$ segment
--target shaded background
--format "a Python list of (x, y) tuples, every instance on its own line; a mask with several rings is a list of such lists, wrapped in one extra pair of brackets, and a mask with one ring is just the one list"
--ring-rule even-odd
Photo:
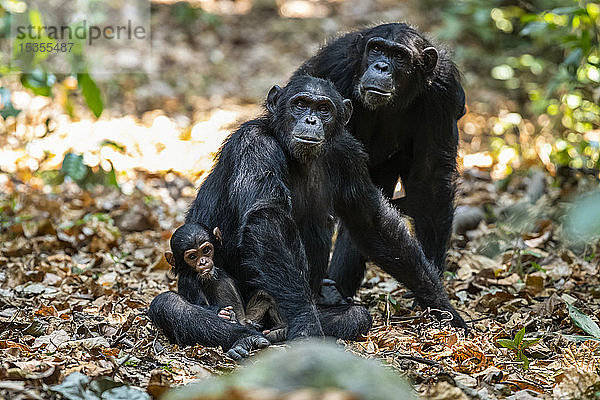
[[(52, 169), (60, 163), (69, 147), (79, 154), (97, 153), (103, 137), (124, 145), (122, 149), (104, 150), (100, 158), (87, 156), (86, 164), (94, 167), (103, 160), (112, 160), (119, 182), (124, 171), (137, 167), (153, 171), (177, 170), (194, 176), (207, 170), (210, 164), (198, 161), (214, 151), (232, 126), (256, 113), (271, 85), (285, 83), (291, 73), (326, 40), (342, 32), (382, 22), (405, 21), (418, 27), (436, 41), (453, 49), (455, 61), (463, 73), (469, 112), (461, 121), (461, 159), (468, 154), (465, 166), (493, 166), (492, 174), (495, 179), (506, 177), (513, 169), (538, 163), (553, 175), (562, 167), (598, 171), (599, 111), (598, 3), (588, 2), (540, 0), (525, 3), (506, 1), (459, 1), (449, 5), (439, 1), (327, 1), (297, 0), (289, 1), (240, 1), (152, 2), (152, 58), (155, 74), (129, 73), (93, 77), (90, 84), (74, 76), (59, 76), (44, 72), (43, 61), (34, 74), (20, 74), (3, 66), (2, 115), (6, 117), (23, 109), (16, 119), (6, 118), (3, 133), (14, 141), (2, 144), (1, 165), (4, 171)], [(129, 139), (153, 143), (158, 147), (152, 160), (147, 150), (137, 153)], [(4, 22), (12, 10), (23, 11), (18, 1), (4, 1)], [(86, 85), (97, 85), (100, 93), (81, 97)], [(98, 123), (85, 108), (87, 102), (94, 113), (102, 115)], [(27, 130), (18, 127), (27, 118)], [(55, 143), (59, 135), (63, 145)]]

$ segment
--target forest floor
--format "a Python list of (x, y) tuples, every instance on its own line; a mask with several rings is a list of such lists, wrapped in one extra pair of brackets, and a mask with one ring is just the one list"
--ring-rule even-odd
[[(349, 27), (386, 20), (420, 20), (410, 2), (314, 1), (325, 18), (285, 19), (265, 10), (239, 15), (220, 15), (217, 22), (203, 13), (191, 22), (174, 24), (172, 7), (157, 4), (154, 33), (159, 62), (165, 65), (158, 79), (131, 83), (128, 77), (117, 77), (105, 87), (120, 87), (118, 94), (107, 90), (108, 109), (100, 120), (94, 122), (82, 108), (74, 121), (65, 116), (59, 94), (53, 101), (29, 95), (6, 77), (2, 81), (16, 93), (14, 104), (24, 111), (2, 122), (0, 169), (0, 398), (48, 398), (55, 395), (48, 389), (76, 370), (90, 377), (107, 376), (154, 394), (166, 388), (234, 370), (238, 366), (219, 349), (197, 346), (178, 349), (153, 327), (145, 313), (150, 302), (159, 293), (177, 288), (167, 277), (168, 265), (163, 257), (172, 230), (182, 223), (183, 215), (223, 138), (241, 121), (260, 112), (260, 103), (271, 84), (282, 84), (297, 65), (312, 54), (324, 38)], [(349, 352), (384, 361), (405, 376), (422, 396), (433, 399), (581, 398), (599, 390), (597, 340), (600, 336), (599, 243), (578, 244), (570, 240), (564, 224), (572, 196), (593, 184), (593, 178), (568, 173), (556, 178), (543, 169), (530, 169), (492, 158), (485, 151), (491, 128), (515, 107), (501, 94), (468, 87), (470, 112), (461, 121), (461, 179), (457, 202), (457, 225), (448, 255), (448, 273), (443, 277), (452, 302), (472, 327), (468, 335), (430, 317), (426, 311), (412, 308), (412, 300), (401, 297), (407, 290), (372, 264), (356, 300), (368, 307), (376, 323), (363, 341), (342, 343)], [(105, 178), (112, 163), (119, 188), (99, 185), (84, 190), (71, 179), (56, 184), (64, 154), (70, 151), (83, 155), (83, 164), (72, 164), (71, 169), (83, 168), (84, 175)], [(513, 175), (502, 173), (515, 166)], [(245, 1), (232, 2), (243, 9)]]

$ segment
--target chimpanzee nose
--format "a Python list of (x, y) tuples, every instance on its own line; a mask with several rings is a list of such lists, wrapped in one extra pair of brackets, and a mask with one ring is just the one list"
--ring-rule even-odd
[(313, 116), (308, 116), (305, 121), (307, 124), (312, 125), (316, 125), (317, 123), (317, 118)]
[(382, 72), (380, 73), (388, 72), (389, 68), (389, 66), (387, 63), (383, 62), (377, 62), (374, 66), (377, 71)]

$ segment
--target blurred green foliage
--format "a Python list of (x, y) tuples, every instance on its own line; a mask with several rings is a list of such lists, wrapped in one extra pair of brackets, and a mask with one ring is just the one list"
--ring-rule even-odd
[[(99, 117), (104, 109), (101, 93), (95, 82), (88, 73), (56, 74), (47, 71), (45, 60), (51, 52), (32, 52), (24, 53), (20, 56), (16, 56), (19, 43), (28, 40), (11, 37), (10, 25), (11, 19), (10, 2), (0, 2), (0, 39), (7, 39), (12, 41), (13, 46), (12, 63), (7, 58), (11, 55), (5, 54), (0, 59), (0, 77), (7, 75), (18, 75), (23, 86), (39, 96), (50, 97), (54, 96), (53, 89), (60, 82), (59, 89), (64, 91), (66, 99), (65, 109), (73, 117), (73, 111), (71, 99), (74, 89), (79, 89), (85, 103), (95, 116)], [(80, 70), (83, 54), (83, 47), (80, 42), (86, 39), (71, 38), (76, 43), (70, 56), (70, 63), (73, 71)], [(37, 9), (28, 7), (25, 11), (32, 26), (43, 26), (43, 17)], [(10, 94), (7, 95), (8, 102), (5, 101), (3, 91), (1, 116), (17, 115), (10, 101)], [(45, 43), (57, 43), (52, 39), (46, 36), (39, 39)], [(76, 78), (77, 87), (72, 87), (73, 78)], [(8, 92), (7, 88), (0, 88), (0, 90)]]
[(178, 25), (185, 26), (189, 26), (199, 19), (206, 24), (213, 27), (217, 27), (222, 24), (223, 21), (219, 15), (213, 14), (205, 11), (199, 7), (195, 7), (186, 1), (181, 1), (173, 4), (171, 7), (171, 14)]
[[(503, 0), (482, 1), (478, 0), (457, 0), (449, 6), (440, 0), (425, 0), (422, 4), (430, 10), (435, 7), (440, 10), (436, 21), (439, 25), (438, 38), (455, 44), (457, 61), (463, 71), (471, 71), (479, 77), (487, 72), (491, 78), (487, 82), (490, 88), (502, 89), (523, 108), (519, 112), (534, 123), (538, 134), (543, 133), (554, 137), (547, 143), (553, 147), (549, 158), (555, 165), (600, 170), (600, 4), (587, 0), (534, 0), (526, 2)], [(500, 137), (495, 146), (501, 148), (504, 142)], [(506, 131), (494, 129), (494, 134), (501, 135)]]
[(600, 191), (596, 191), (580, 196), (570, 209), (569, 213), (565, 219), (565, 225), (564, 230), (570, 240), (581, 245), (596, 241), (600, 238)]
[(84, 159), (82, 155), (69, 152), (65, 154), (60, 170), (52, 170), (42, 171), (37, 174), (48, 184), (55, 185), (62, 184), (67, 177), (76, 183), (81, 187), (85, 189), (90, 189), (97, 185), (119, 187), (117, 182), (116, 175), (114, 168), (111, 163), (111, 169), (106, 171), (100, 167), (96, 167), (92, 168), (84, 163)]

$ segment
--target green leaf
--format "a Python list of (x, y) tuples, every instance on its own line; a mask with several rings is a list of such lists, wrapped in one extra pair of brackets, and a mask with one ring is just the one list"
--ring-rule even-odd
[(520, 361), (524, 362), (523, 363), (522, 368), (523, 366), (523, 370), (528, 370), (529, 368), (530, 363), (527, 357), (522, 353), (520, 355)]
[(85, 386), (89, 383), (89, 378), (83, 374), (79, 372), (74, 372), (67, 376), (60, 385), (55, 385), (50, 388), (53, 392), (59, 393), (68, 399), (85, 399)]
[(564, 226), (565, 232), (570, 239), (578, 243), (583, 244), (597, 236), (600, 232), (600, 191), (594, 191), (579, 197), (574, 204), (567, 217)]
[(78, 84), (82, 91), (83, 96), (88, 106), (93, 113), (97, 118), (102, 114), (103, 110), (103, 104), (100, 91), (97, 86), (93, 79), (90, 77), (88, 73), (81, 73), (77, 75)]
[(574, 306), (568, 303), (567, 304), (570, 318), (574, 324), (588, 334), (596, 338), (600, 338), (600, 328), (591, 318)]
[(67, 153), (64, 158), (61, 168), (61, 172), (66, 176), (68, 176), (77, 182), (82, 182), (88, 174), (88, 167), (84, 164), (82, 155), (71, 153)]
[(5, 119), (10, 116), (17, 116), (21, 111), (14, 108), (10, 98), (10, 92), (7, 88), (0, 87), (0, 116)]
[(523, 255), (530, 255), (537, 258), (541, 258), (543, 257), (542, 254), (539, 253), (528, 249), (524, 249), (522, 252)]
[(578, 14), (578, 10), (579, 11), (583, 10), (580, 7), (576, 6), (571, 6), (567, 7), (562, 7), (553, 9), (549, 11), (549, 13), (561, 15), (570, 14)]
[(599, 341), (600, 341), (600, 338), (596, 338), (591, 336), (575, 335), (562, 335), (565, 339), (576, 342), (582, 342), (590, 340)]
[(534, 339), (525, 339), (523, 340), (521, 348), (524, 349), (533, 345), (541, 340), (541, 338), (538, 338)]
[(567, 66), (572, 65), (576, 66), (579, 65), (583, 56), (583, 50), (580, 48), (576, 48), (571, 52), (563, 62), (563, 64)]
[(498, 345), (499, 343), (502, 347), (510, 349), (515, 349), (516, 347), (515, 343), (512, 340), (508, 339), (498, 339), (497, 341)]
[(519, 343), (520, 345), (522, 341), (525, 333), (525, 327), (521, 328), (517, 333), (513, 341), (514, 341), (515, 345), (519, 346)]
[(150, 400), (150, 396), (146, 393), (138, 389), (128, 386), (123, 383), (117, 382), (110, 378), (97, 378), (90, 382), (90, 378), (78, 372), (74, 372), (66, 377), (60, 385), (51, 386), (50, 390), (54, 392), (59, 393), (67, 399), (76, 400), (126, 399), (131, 400)]
[(393, 296), (390, 295), (389, 294), (387, 299), (392, 306), (396, 306), (397, 305), (397, 301), (396, 300)]
[(35, 175), (40, 177), (45, 183), (49, 185), (56, 186), (62, 184), (65, 176), (63, 172), (58, 170), (47, 170), (45, 171), (37, 172)]
[(522, 36), (525, 36), (533, 34), (541, 33), (547, 29), (547, 24), (543, 22), (535, 21), (531, 22), (530, 22), (518, 33)]
[(113, 186), (119, 188), (116, 178), (115, 172), (113, 167), (109, 172), (105, 171), (101, 168), (95, 172), (90, 169), (88, 174), (84, 180), (80, 183), (82, 187), (87, 188), (92, 187), (96, 185), (109, 186)]
[(125, 147), (121, 144), (115, 142), (111, 140), (103, 140), (100, 145), (101, 146), (109, 146), (121, 152), (123, 152), (125, 151)]
[(30, 73), (22, 74), (21, 77), (21, 82), (23, 86), (33, 91), (35, 95), (47, 97), (51, 97), (52, 93), (51, 90), (53, 85), (56, 81), (56, 77), (52, 74), (48, 74), (40, 69), (36, 69)]
[(542, 267), (538, 264), (534, 262), (531, 262), (531, 265), (535, 270), (540, 271), (545, 273), (546, 272), (545, 268)]

